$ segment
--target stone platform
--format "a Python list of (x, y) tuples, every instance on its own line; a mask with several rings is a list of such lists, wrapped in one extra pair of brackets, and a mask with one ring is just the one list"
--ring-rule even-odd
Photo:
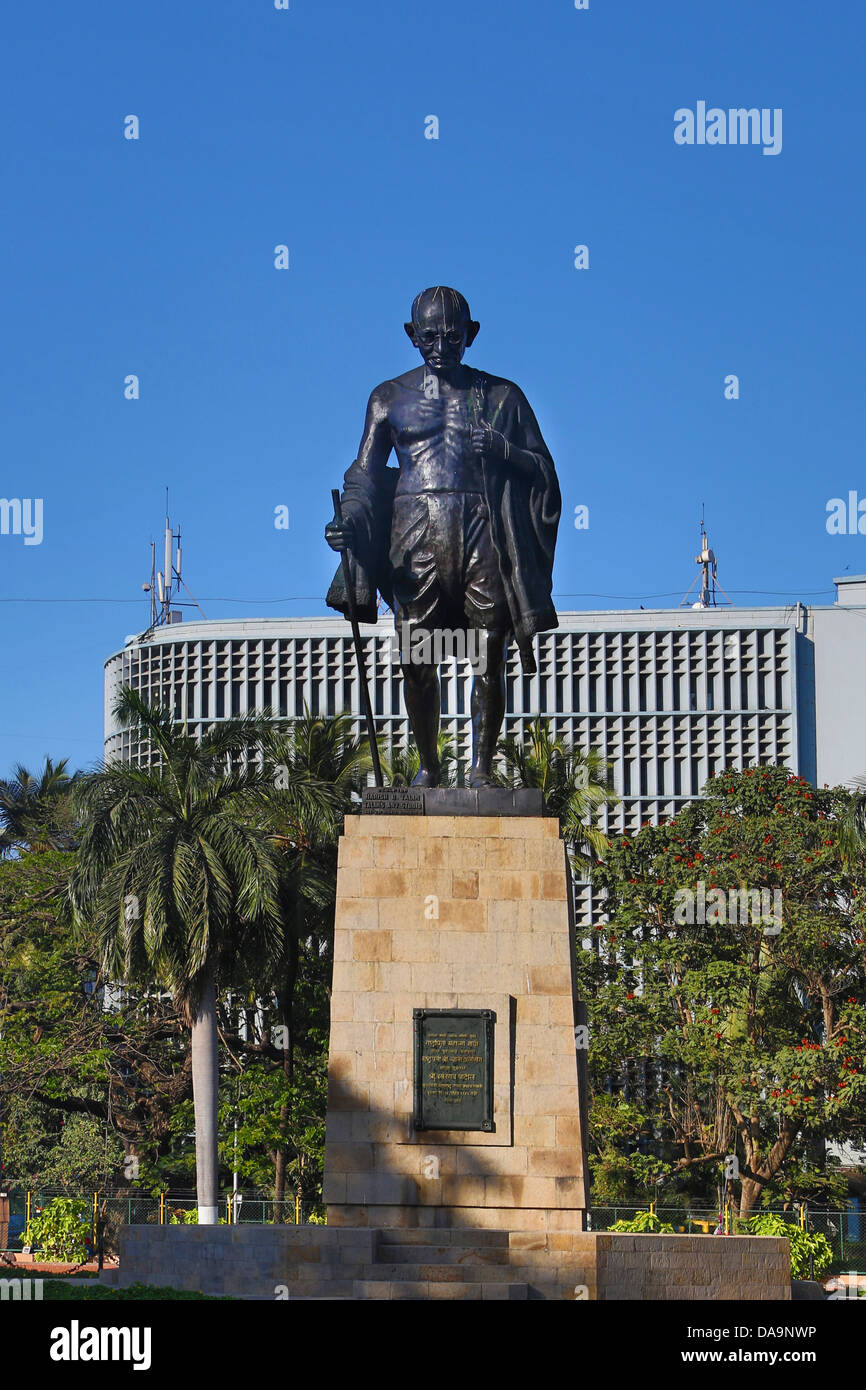
[[(497, 1228), (506, 1232), (582, 1232), (587, 1199), (574, 987), (574, 932), (570, 917), (566, 856), (557, 821), (536, 815), (470, 816), (433, 814), (348, 816), (339, 846), (324, 1191), (329, 1226)], [(413, 1012), (418, 1009), (493, 1010), (493, 1131), (419, 1130), (413, 1124)]]
[(775, 1237), (511, 1232), (462, 1228), (425, 1230), (303, 1226), (180, 1227), (140, 1225), (121, 1228), (119, 1269), (103, 1281), (124, 1287), (139, 1282), (238, 1297), (268, 1299), (446, 1300), (737, 1301), (790, 1300), (788, 1240)]
[[(587, 1231), (582, 1015), (575, 994), (575, 933), (570, 914), (565, 852), (556, 821), (533, 813), (530, 803), (487, 799), (479, 791), (456, 800), (430, 792), (389, 814), (381, 797), (363, 815), (347, 817), (339, 847), (324, 1187), (328, 1226), (123, 1227), (117, 1284), (143, 1282), (252, 1298), (475, 1300), (782, 1300), (791, 1298), (788, 1240), (756, 1236), (634, 1235)], [(414, 1077), (418, 1010), (476, 1010), (486, 1018), (488, 1128), (422, 1130)], [(481, 814), (495, 804), (501, 814)]]

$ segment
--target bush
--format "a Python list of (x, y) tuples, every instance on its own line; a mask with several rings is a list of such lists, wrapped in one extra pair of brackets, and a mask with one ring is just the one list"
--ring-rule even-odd
[(198, 1224), (198, 1212), (196, 1207), (186, 1209), (180, 1208), (170, 1210), (169, 1215), (168, 1224), (175, 1225), (194, 1225)]
[(616, 1233), (658, 1233), (673, 1234), (673, 1226), (668, 1223), (662, 1223), (654, 1211), (646, 1211), (637, 1214), (632, 1220), (619, 1220), (609, 1227), (609, 1231)]
[(28, 1228), (20, 1238), (23, 1245), (34, 1251), (37, 1247), (47, 1260), (68, 1261), (76, 1263), (84, 1262), (90, 1253), (89, 1244), (88, 1204), (85, 1200), (57, 1197), (47, 1204), (40, 1215), (31, 1218)]
[[(169, 1215), (168, 1224), (175, 1225), (198, 1225), (198, 1207), (169, 1209)], [(218, 1217), (218, 1224), (223, 1225), (228, 1224), (226, 1217)]]
[(786, 1237), (790, 1240), (791, 1277), (795, 1279), (821, 1278), (829, 1269), (833, 1259), (833, 1251), (826, 1238), (822, 1233), (804, 1231), (777, 1213), (764, 1213), (751, 1218), (747, 1224), (749, 1231), (757, 1235)]

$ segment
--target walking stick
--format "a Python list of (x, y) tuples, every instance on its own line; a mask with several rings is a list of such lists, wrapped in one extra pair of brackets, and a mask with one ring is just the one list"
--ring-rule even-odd
[[(346, 590), (349, 621), (351, 625), (360, 685), (362, 706), (366, 723), (374, 776), (376, 786), (382, 788), (383, 782), (372, 710), (367, 682), (365, 665), (356, 611), (354, 588), (351, 578), (348, 553), (344, 548), (341, 553), (342, 569)], [(332, 489), (332, 497), (337, 525), (342, 527), (342, 514), (340, 493), (338, 489)]]

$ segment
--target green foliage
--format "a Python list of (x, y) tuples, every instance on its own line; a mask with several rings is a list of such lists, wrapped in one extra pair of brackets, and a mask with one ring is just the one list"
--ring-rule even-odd
[(177, 1009), (148, 991), (118, 990), (107, 983), (89, 942), (72, 938), (65, 912), (69, 878), (76, 857), (70, 852), (46, 851), (0, 862), (0, 1110), (3, 1116), (3, 1162), (7, 1181), (80, 1190), (83, 1185), (105, 1188), (122, 1180), (124, 1148), (158, 1151), (165, 1144), (172, 1107), (189, 1089), (187, 1051)]
[(662, 1222), (654, 1212), (650, 1210), (638, 1213), (632, 1220), (619, 1220), (609, 1227), (610, 1232), (672, 1234), (674, 1229), (671, 1224)]
[[(238, 1172), (243, 1186), (266, 1190), (273, 1180), (273, 1156), (280, 1143), (288, 1147), (287, 1173), (294, 1191), (304, 1170), (319, 1177), (323, 1166), (327, 1091), (327, 1055), (324, 1036), (308, 1033), (304, 1051), (295, 1057), (291, 1078), (279, 1067), (268, 1068), (262, 1063), (251, 1065), (238, 1077), (227, 1078), (222, 1088), (220, 1105), (221, 1161), (225, 1167)], [(317, 1190), (308, 1186), (305, 1196), (314, 1197)]]
[(776, 1213), (760, 1213), (748, 1221), (747, 1228), (753, 1234), (765, 1236), (781, 1236), (789, 1238), (791, 1258), (791, 1276), (795, 1279), (820, 1279), (827, 1273), (833, 1261), (833, 1250), (823, 1233), (806, 1231)]
[(60, 850), (73, 848), (76, 826), (73, 792), (79, 774), (68, 774), (66, 758), (55, 764), (51, 758), (46, 758), (44, 769), (36, 776), (20, 763), (15, 769), (12, 778), (0, 781), (0, 856), (22, 851), (44, 852), (51, 849)]
[[(338, 833), (369, 767), (369, 751), (354, 735), (352, 721), (308, 716), (285, 727), (254, 720), (221, 729), (201, 748), (167, 715), (126, 699), (126, 715), (146, 721), (163, 765), (145, 770), (114, 766), (80, 783), (81, 853), (33, 852), (16, 833), (25, 852), (0, 864), (0, 1106), (5, 1177), (29, 1186), (127, 1188), (124, 1155), (137, 1156), (135, 1186), (155, 1193), (195, 1179), (188, 1035), (179, 1007), (162, 989), (169, 984), (187, 1009), (194, 1002), (197, 946), (195, 921), (183, 956), (183, 904), (199, 900), (195, 866), (198, 850), (213, 870), (213, 910), (226, 905), (226, 880), (218, 867), (222, 854), (237, 879), (237, 907), (221, 942), (212, 916), (207, 925), (223, 991), (218, 1001), (222, 1056), (220, 1091), (224, 1173), (237, 1163), (245, 1185), (318, 1199), (323, 1155), (327, 1039)], [(270, 902), (269, 930), (254, 920), (239, 863), (251, 850)], [(258, 774), (227, 773), (224, 759), (238, 745), (261, 739), (265, 762)], [(172, 815), (179, 835), (176, 868), (160, 881), (159, 848)], [(66, 913), (71, 875), (78, 916), (74, 936)], [(48, 769), (51, 781), (65, 788), (61, 767)], [(29, 776), (19, 790), (33, 812)], [(159, 940), (161, 950), (150, 960), (148, 944)], [(273, 1040), (277, 1024), (285, 1036), (278, 1046)], [(221, 806), (232, 825), (220, 821)]]
[(62, 1278), (44, 1280), (44, 1301), (100, 1302), (107, 1301), (235, 1301), (225, 1297), (206, 1295), (193, 1291), (184, 1291), (166, 1287), (136, 1283), (124, 1288), (114, 1288), (99, 1284), (88, 1286), (67, 1284)]
[(499, 743), (497, 752), (501, 765), (495, 779), (503, 785), (515, 788), (536, 788), (543, 792), (547, 813), (558, 817), (562, 833), (575, 866), (585, 866), (606, 853), (608, 844), (607, 838), (594, 822), (600, 807), (618, 801), (613, 790), (610, 769), (596, 749), (584, 751), (551, 733), (549, 720), (539, 717), (533, 721), (521, 737), (509, 735)]
[(116, 1134), (101, 1121), (88, 1114), (64, 1112), (14, 1097), (8, 1101), (4, 1150), (4, 1161), (8, 1172), (27, 1177), (29, 1186), (45, 1189), (64, 1189), (69, 1192), (98, 1189), (113, 1184), (116, 1174), (122, 1171), (124, 1150)]
[(598, 1206), (641, 1205), (656, 1195), (660, 1179), (670, 1179), (674, 1165), (654, 1155), (641, 1153), (637, 1146), (645, 1140), (650, 1131), (645, 1111), (641, 1106), (618, 1095), (602, 1092), (596, 1096), (590, 1111), (590, 1163), (593, 1203)]
[(275, 847), (256, 819), (273, 788), (274, 770), (245, 756), (270, 733), (266, 719), (254, 717), (224, 721), (198, 741), (165, 709), (149, 706), (135, 691), (125, 686), (115, 712), (160, 755), (157, 765), (141, 768), (115, 762), (82, 778), (78, 792), (83, 821), (76, 864), (69, 885), (77, 927), (94, 940), (98, 957), (111, 979), (157, 985), (173, 994), (191, 1023), (214, 976), (223, 988), (263, 970), (282, 950), (286, 922), (280, 909), (279, 862)]
[[(189, 1208), (182, 1208), (168, 1209), (168, 1219), (167, 1224), (189, 1226), (198, 1225), (199, 1219), (197, 1206)], [(219, 1216), (218, 1225), (229, 1225), (227, 1217)]]
[(798, 1163), (790, 1165), (782, 1173), (777, 1181), (766, 1186), (762, 1193), (761, 1206), (797, 1206), (803, 1202), (836, 1210), (845, 1209), (849, 1196), (849, 1175), (837, 1167), (830, 1166), (832, 1161), (828, 1159), (826, 1168), (820, 1168), (806, 1158)]
[[(596, 889), (607, 895), (610, 919), (598, 929), (598, 951), (579, 951), (580, 992), (590, 1012), (590, 1074), (597, 1106), (604, 1092), (627, 1093), (643, 1113), (643, 1126), (612, 1136), (599, 1126), (592, 1135), (594, 1165), (617, 1180), (637, 1179), (635, 1149), (650, 1149), (677, 1181), (703, 1186), (703, 1200), (715, 1205), (714, 1183), (723, 1181), (726, 1154), (738, 1155), (742, 1216), (757, 1204), (766, 1186), (783, 1187), (820, 1140), (858, 1141), (866, 1128), (866, 949), (866, 862), (845, 860), (838, 845), (838, 820), (849, 800), (844, 789), (818, 791), (783, 768), (763, 767), (725, 773), (707, 784), (703, 801), (689, 805), (673, 820), (617, 839), (592, 875)], [(743, 910), (715, 919), (698, 905), (715, 888), (726, 905), (730, 892), (763, 888), (782, 895), (780, 920), (756, 920)]]
[(198, 1225), (198, 1211), (196, 1207), (186, 1209), (178, 1208), (169, 1211), (167, 1224), (172, 1225)]
[(51, 1200), (39, 1215), (32, 1216), (28, 1228), (20, 1238), (23, 1245), (40, 1251), (47, 1260), (67, 1261), (79, 1263), (87, 1259), (90, 1228), (88, 1221), (88, 1205), (86, 1201), (72, 1198), (57, 1197)]
[[(391, 786), (410, 786), (420, 768), (420, 755), (414, 740), (410, 739), (406, 747), (393, 747), (381, 750), (380, 756), (384, 775)], [(440, 764), (441, 786), (446, 787), (464, 786), (467, 770), (466, 764), (459, 759), (454, 742), (445, 731), (440, 730), (437, 739), (437, 753)]]

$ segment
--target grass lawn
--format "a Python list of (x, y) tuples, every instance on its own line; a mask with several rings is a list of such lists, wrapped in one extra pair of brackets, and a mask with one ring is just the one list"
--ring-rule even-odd
[(44, 1280), (43, 1301), (68, 1301), (72, 1302), (97, 1301), (234, 1301), (190, 1291), (182, 1291), (171, 1288), (140, 1284), (134, 1284), (126, 1288), (113, 1288), (96, 1283), (84, 1285), (60, 1278)]

